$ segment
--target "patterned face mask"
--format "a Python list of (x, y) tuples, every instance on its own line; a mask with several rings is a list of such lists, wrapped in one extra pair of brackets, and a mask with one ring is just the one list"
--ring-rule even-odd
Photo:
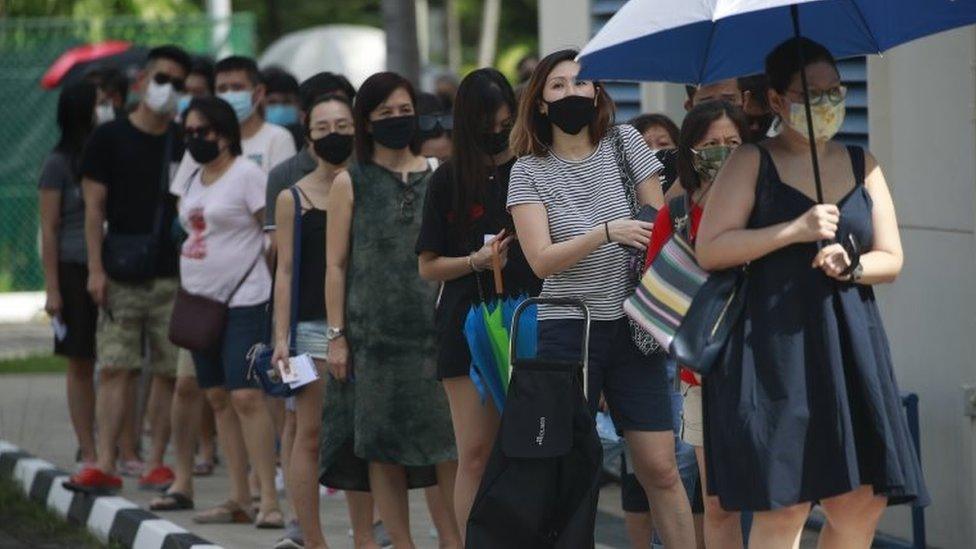
[(722, 145), (709, 147), (698, 150), (692, 150), (693, 154), (693, 165), (695, 170), (703, 182), (708, 182), (713, 180), (722, 166), (731, 154), (735, 147)]
[[(821, 142), (829, 141), (838, 133), (844, 121), (846, 109), (846, 102), (842, 100), (835, 104), (831, 101), (824, 101), (819, 104), (811, 105), (811, 111), (813, 122), (814, 137), (816, 141)], [(804, 103), (792, 103), (790, 109), (790, 117), (788, 125), (806, 139), (808, 135), (807, 121)]]

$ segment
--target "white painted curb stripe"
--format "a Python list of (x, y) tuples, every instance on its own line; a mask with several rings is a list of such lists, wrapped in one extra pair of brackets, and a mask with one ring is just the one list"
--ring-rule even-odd
[(135, 549), (159, 549), (162, 545), (167, 535), (174, 533), (185, 533), (188, 531), (167, 520), (157, 519), (155, 520), (145, 520), (140, 523), (132, 548)]
[(7, 453), (19, 451), (19, 447), (4, 440), (0, 440), (0, 455)]
[(97, 538), (104, 543), (108, 543), (109, 534), (115, 517), (117, 512), (124, 509), (137, 508), (136, 504), (124, 498), (116, 496), (100, 497), (94, 501), (87, 523), (87, 526), (90, 532)]
[(47, 507), (62, 518), (66, 518), (74, 495), (74, 493), (64, 488), (61, 484), (71, 478), (67, 475), (57, 477), (52, 481), (52, 485), (47, 497)]
[(49, 469), (55, 469), (54, 465), (44, 460), (37, 458), (25, 458), (17, 461), (14, 467), (13, 476), (14, 480), (21, 485), (25, 494), (30, 494), (31, 486), (38, 471)]

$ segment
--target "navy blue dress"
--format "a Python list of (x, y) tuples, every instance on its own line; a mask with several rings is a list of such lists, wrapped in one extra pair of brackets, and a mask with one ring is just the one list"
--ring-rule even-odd
[[(876, 493), (888, 497), (890, 504), (910, 502), (923, 506), (929, 501), (893, 372), (889, 347), (872, 287), (837, 282), (810, 266), (818, 248), (814, 242), (785, 247), (749, 264), (746, 308), (716, 370), (704, 380), (705, 446), (709, 490), (726, 510), (771, 510), (839, 495), (870, 484)], [(769, 153), (760, 146), (761, 158), (755, 203), (747, 228), (761, 228), (795, 219), (815, 204), (808, 196), (782, 182)], [(872, 200), (864, 185), (864, 150), (849, 148), (856, 185), (838, 204), (841, 214), (837, 238), (842, 242), (852, 233), (864, 250), (873, 243)]]

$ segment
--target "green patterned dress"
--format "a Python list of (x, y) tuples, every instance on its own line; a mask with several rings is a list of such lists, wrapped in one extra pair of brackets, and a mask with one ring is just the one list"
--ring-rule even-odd
[(341, 384), (329, 379), (323, 421), (322, 482), (340, 489), (364, 489), (351, 478), (363, 473), (351, 463), (350, 452), (359, 460), (399, 464), (410, 467), (410, 486), (432, 485), (432, 471), (425, 467), (457, 458), (449, 409), (443, 388), (436, 378), (436, 352), (433, 319), (437, 285), (421, 280), (414, 248), (422, 217), (422, 202), (432, 170), (410, 173), (405, 183), (399, 175), (374, 164), (350, 166), (354, 198), (351, 247), (347, 280), (346, 320), (354, 382)]

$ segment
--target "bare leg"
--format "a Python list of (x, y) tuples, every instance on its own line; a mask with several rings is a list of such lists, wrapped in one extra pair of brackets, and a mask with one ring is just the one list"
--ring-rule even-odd
[[(294, 501), (291, 496), (290, 474), (291, 462), (293, 454), (297, 425), (297, 421), (296, 412), (290, 411), (286, 408), (284, 422), (281, 435), (281, 447), (280, 449), (282, 474), (285, 480), (286, 494), (290, 501)], [(292, 515), (297, 518), (293, 503), (292, 508)]]
[(438, 534), (439, 546), (443, 549), (455, 548), (460, 549), (462, 545), (457, 523), (454, 513), (453, 494), (455, 487), (455, 480), (457, 473), (457, 461), (442, 462), (436, 465), (436, 472), (439, 485), (426, 488), (425, 493), (428, 510)]
[(625, 512), (625, 525), (632, 549), (647, 549), (650, 545), (652, 541), (653, 531), (653, 522), (650, 513), (643, 513)]
[(875, 495), (871, 486), (862, 486), (851, 492), (823, 500), (821, 504), (827, 519), (826, 523), (820, 534), (818, 549), (851, 549), (871, 547), (877, 525), (887, 505), (887, 498)]
[(370, 462), (369, 466), (370, 486), (386, 528), (389, 533), (395, 549), (414, 549), (410, 531), (407, 481), (405, 468), (399, 465), (375, 462)]
[(739, 512), (731, 512), (723, 510), (717, 496), (709, 496), (707, 490), (707, 482), (705, 470), (705, 459), (703, 447), (694, 447), (699, 470), (704, 509), (703, 539), (705, 546), (711, 549), (741, 549), (743, 545), (740, 516)]
[(200, 460), (207, 463), (214, 463), (216, 452), (216, 430), (215, 421), (212, 409), (208, 406), (201, 406), (202, 413), (200, 422), (199, 443), (197, 449), (197, 453)]
[(781, 549), (790, 547), (798, 548), (803, 528), (810, 511), (810, 504), (805, 503), (770, 511), (754, 512), (749, 539), (749, 549)]
[(454, 509), (461, 540), (465, 539), (467, 521), (495, 440), (499, 425), (499, 415), (490, 399), (483, 404), (477, 391), (468, 376), (444, 379), (443, 384), (449, 401), (459, 457), (454, 492)]
[(95, 411), (94, 360), (69, 357), (66, 384), (67, 398), (71, 421), (77, 438), (80, 451), (80, 457), (83, 462), (94, 462), (96, 458), (96, 451), (94, 433)]
[[(133, 372), (135, 379), (129, 385), (124, 396), (124, 407), (123, 423), (118, 441), (122, 461), (136, 461), (140, 459), (139, 446), (141, 426), (136, 423), (139, 412), (137, 404), (138, 382), (140, 372)], [(104, 375), (100, 371), (99, 376)]]
[(345, 493), (353, 533), (354, 547), (358, 549), (380, 549), (373, 535), (374, 511), (373, 513), (375, 503), (371, 493), (367, 492), (347, 491)]
[(152, 377), (148, 409), (152, 410), (151, 417), (153, 422), (151, 434), (152, 440), (152, 447), (150, 457), (147, 464), (149, 470), (162, 465), (170, 435), (171, 422), (170, 413), (173, 397), (175, 382), (174, 378), (156, 375)]
[(134, 371), (114, 369), (102, 369), (99, 373), (100, 377), (96, 402), (96, 419), (99, 433), (98, 446), (97, 467), (105, 473), (114, 474), (115, 470), (116, 450), (125, 417), (134, 415), (134, 410), (125, 407), (126, 393), (130, 391), (135, 382), (138, 372)]
[(279, 509), (274, 479), (275, 475), (274, 428), (265, 400), (264, 394), (258, 389), (237, 389), (231, 392), (231, 401), (240, 423), (247, 452), (247, 456), (259, 480), (260, 488), (260, 512), (265, 513)]
[[(318, 470), (322, 411), (325, 388), (324, 377), (306, 386), (295, 396), (296, 412), (287, 414), (297, 418), (293, 444), (290, 452), (284, 450), (289, 447), (283, 443), (282, 453), (286, 461), (282, 462), (293, 511), (297, 517), (305, 540), (305, 547), (319, 549), (327, 546), (322, 531), (319, 512), (319, 495)], [(321, 361), (315, 360), (320, 375), (325, 373), (325, 365)]]
[(247, 456), (240, 424), (237, 415), (230, 404), (230, 396), (224, 387), (214, 387), (206, 390), (207, 398), (214, 412), (219, 440), (227, 463), (228, 473), (231, 486), (231, 499), (237, 503), (242, 509), (250, 509), (250, 494), (247, 478)]
[(194, 442), (197, 436), (201, 413), (203, 408), (203, 395), (194, 376), (177, 377), (171, 413), (172, 436), (175, 453), (175, 479), (168, 491), (185, 494), (192, 497), (193, 491), (193, 476)]
[(625, 438), (631, 450), (634, 472), (644, 489), (651, 507), (655, 510), (654, 519), (657, 531), (665, 545), (670, 549), (691, 549), (695, 547), (694, 525), (688, 499), (677, 469), (675, 454), (674, 435), (672, 430), (655, 432), (635, 431), (625, 431)]

